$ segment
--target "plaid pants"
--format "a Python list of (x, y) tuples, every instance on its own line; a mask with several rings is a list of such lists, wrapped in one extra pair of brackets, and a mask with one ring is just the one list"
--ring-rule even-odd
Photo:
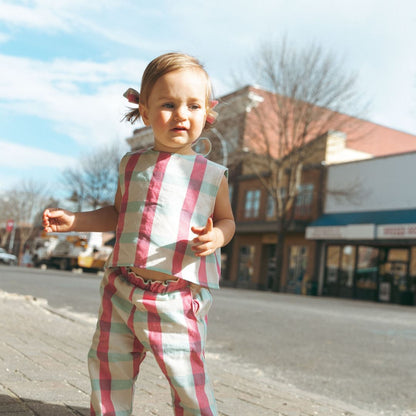
[(184, 280), (162, 282), (145, 280), (125, 268), (107, 269), (101, 285), (102, 299), (97, 326), (88, 356), (88, 362), (92, 388), (91, 401), (91, 416), (131, 416), (135, 381), (139, 373), (140, 365), (148, 350), (153, 353), (159, 366), (170, 384), (175, 416), (216, 416), (217, 412), (214, 394), (206, 373), (204, 352), (206, 337), (207, 313), (213, 300), (208, 289), (193, 286)]

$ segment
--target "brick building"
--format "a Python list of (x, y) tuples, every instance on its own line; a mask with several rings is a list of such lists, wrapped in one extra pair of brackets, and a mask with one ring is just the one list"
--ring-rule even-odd
[[(277, 124), (276, 115), (272, 110), (273, 94), (258, 88), (247, 86), (220, 98), (220, 102), (217, 108), (220, 115), (214, 128), (204, 134), (212, 141), (213, 149), (210, 158), (229, 167), (230, 196), (236, 220), (236, 233), (234, 239), (223, 251), (223, 285), (267, 290), (271, 288), (276, 266), (275, 251), (277, 240), (275, 206), (260, 178), (261, 174), (245, 162), (242, 153), (256, 155), (260, 163), (267, 150), (260, 139), (261, 134), (273, 135), (273, 125)], [(302, 166), (301, 178), (294, 204), (294, 218), (284, 237), (283, 265), (279, 290), (290, 293), (319, 294), (319, 252), (316, 240), (305, 239), (305, 230), (308, 224), (317, 219), (322, 213), (325, 194), (327, 167), (334, 164), (377, 157), (386, 155), (416, 151), (416, 136), (342, 114), (335, 114), (325, 125), (308, 135), (304, 144), (308, 151)], [(139, 128), (127, 140), (132, 150), (152, 144), (151, 130), (147, 128)], [(257, 122), (259, 115), (263, 121), (261, 128)]]

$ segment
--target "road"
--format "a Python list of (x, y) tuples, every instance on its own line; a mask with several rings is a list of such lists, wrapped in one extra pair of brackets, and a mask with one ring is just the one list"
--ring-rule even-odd
[[(416, 415), (416, 307), (410, 307), (337, 299), (312, 297), (233, 289), (223, 289), (214, 293), (214, 304), (211, 310), (207, 352), (220, 356), (225, 365), (239, 365), (252, 372), (253, 376), (264, 375), (306, 391), (342, 401), (381, 415), (401, 416)], [(45, 298), (52, 308), (76, 312), (90, 318), (95, 315), (99, 302), (98, 289), (100, 278), (96, 275), (54, 271), (46, 271), (0, 266), (0, 290)]]

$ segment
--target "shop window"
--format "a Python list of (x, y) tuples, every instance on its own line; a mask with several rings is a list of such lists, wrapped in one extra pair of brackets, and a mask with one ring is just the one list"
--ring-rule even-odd
[(411, 290), (416, 293), (416, 247), (412, 247), (411, 250), (411, 256), (410, 269), (409, 273), (411, 281), (410, 283), (411, 287)]
[(368, 289), (377, 290), (378, 261), (379, 251), (377, 248), (366, 246), (359, 246), (358, 250), (358, 254), (356, 276), (356, 282), (357, 288), (364, 289)]
[(390, 262), (394, 262), (398, 261), (403, 262), (407, 262), (409, 259), (409, 253), (408, 249), (403, 249), (397, 248), (399, 249), (392, 249), (392, 248), (388, 250), (388, 261)]
[(239, 258), (239, 265), (238, 282), (248, 282), (252, 280), (254, 272), (254, 263), (255, 249), (254, 245), (244, 245), (240, 247)]
[(416, 277), (416, 247), (411, 247), (411, 253), (410, 270), (410, 275), (414, 277)]
[(326, 261), (326, 284), (336, 284), (338, 279), (338, 271), (340, 263), (341, 250), (341, 246), (328, 246), (327, 250)]
[(289, 256), (289, 265), (287, 287), (287, 292), (291, 293), (295, 293), (299, 294), (302, 293), (302, 288), (307, 265), (307, 247), (303, 246), (291, 246)]
[(356, 254), (356, 247), (351, 245), (343, 246), (342, 251), (341, 267), (339, 273), (339, 283), (341, 287), (353, 288), (354, 279), (355, 258)]
[(245, 201), (245, 207), (244, 214), (245, 218), (256, 218), (259, 216), (260, 204), (261, 191), (259, 190), (250, 190), (246, 192)]
[(396, 290), (402, 291), (407, 291), (411, 285), (410, 279), (408, 274), (409, 260), (409, 249), (405, 248), (399, 248), (395, 249), (391, 248), (388, 251), (387, 261), (384, 265), (384, 274), (383, 278)]

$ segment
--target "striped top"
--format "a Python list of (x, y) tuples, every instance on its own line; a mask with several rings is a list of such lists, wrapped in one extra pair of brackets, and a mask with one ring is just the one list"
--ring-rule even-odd
[(108, 267), (130, 266), (159, 271), (209, 288), (218, 288), (221, 268), (220, 248), (214, 253), (205, 257), (197, 257), (191, 249), (192, 239), (197, 236), (191, 231), (191, 226), (202, 227), (213, 213), (217, 193), (223, 176), (228, 174), (226, 168), (208, 160), (200, 155), (183, 155), (174, 153), (158, 152), (150, 149), (127, 153), (120, 162), (119, 179), (122, 197), (116, 233), (116, 241), (113, 252), (107, 262)]

